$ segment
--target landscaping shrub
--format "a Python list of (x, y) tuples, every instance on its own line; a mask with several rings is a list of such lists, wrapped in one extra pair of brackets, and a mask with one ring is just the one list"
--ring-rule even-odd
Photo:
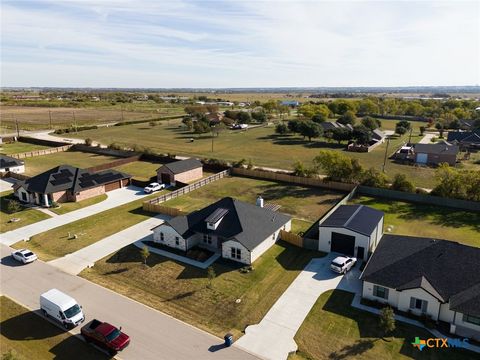
[(8, 213), (12, 214), (20, 211), (21, 209), (21, 204), (16, 200), (12, 199), (8, 201), (7, 209)]
[(93, 142), (94, 141), (90, 138), (86, 138), (85, 141), (85, 145), (90, 146), (92, 146)]

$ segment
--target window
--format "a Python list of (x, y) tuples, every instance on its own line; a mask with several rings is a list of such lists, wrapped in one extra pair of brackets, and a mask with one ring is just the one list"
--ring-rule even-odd
[(464, 314), (463, 317), (463, 322), (465, 322), (480, 326), (480, 317), (470, 315), (466, 314)]
[(164, 234), (162, 231), (160, 234), (160, 240), (163, 241), (164, 241)]
[(387, 288), (376, 285), (374, 285), (373, 288), (373, 294), (376, 298), (377, 297), (385, 299), (388, 299), (388, 295), (389, 291)]
[(410, 302), (410, 308), (416, 310), (421, 310), (421, 312), (426, 312), (428, 304), (428, 302), (424, 300), (411, 297)]
[(275, 233), (273, 233), (272, 238), (272, 240), (275, 240)]
[(237, 259), (241, 259), (241, 249), (235, 248), (232, 247), (231, 250), (231, 258)]
[(204, 234), (203, 237), (203, 242), (205, 243), (212, 244), (212, 239), (211, 235)]
[(179, 237), (176, 236), (175, 238), (175, 242), (178, 247), (179, 244)]

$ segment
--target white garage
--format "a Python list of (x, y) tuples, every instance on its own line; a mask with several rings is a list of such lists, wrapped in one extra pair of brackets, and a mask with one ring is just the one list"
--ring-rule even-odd
[(331, 214), (327, 218), (320, 222), (319, 229), (319, 250), (325, 252), (335, 252), (356, 257), (360, 260), (367, 260), (369, 255), (373, 252), (381, 238), (383, 233), (383, 226), (384, 216), (383, 212), (377, 210), (363, 205), (341, 205)]

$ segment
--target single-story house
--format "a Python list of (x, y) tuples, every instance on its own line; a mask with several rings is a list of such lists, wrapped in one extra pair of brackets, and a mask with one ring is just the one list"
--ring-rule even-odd
[(22, 202), (37, 204), (43, 206), (51, 206), (52, 202), (74, 202), (100, 195), (112, 190), (121, 188), (129, 184), (131, 176), (127, 174), (113, 170), (107, 170), (94, 173), (87, 170), (67, 165), (60, 165), (45, 172), (25, 180), (17, 182), (13, 187), (15, 196)]
[(203, 164), (199, 160), (192, 158), (181, 160), (166, 164), (157, 169), (157, 181), (160, 183), (176, 185), (175, 184), (176, 181), (187, 183), (199, 179), (203, 177)]
[(459, 131), (451, 132), (453, 131), (448, 132), (447, 139), (448, 143), (457, 144), (463, 148), (480, 148), (480, 129), (473, 131)]
[(5, 155), (1, 154), (0, 157), (0, 171), (1, 173), (8, 172), (18, 173), (22, 173), (26, 170), (25, 169), (24, 161)]
[(369, 260), (360, 278), (363, 282), (362, 296), (366, 299), (378, 301), (387, 304), (396, 309), (416, 315), (425, 315), (436, 321), (441, 321), (450, 324), (450, 332), (457, 335), (480, 340), (480, 248), (463, 245), (452, 241), (386, 234)]
[(384, 143), (386, 137), (385, 133), (381, 130), (377, 128), (377, 129), (372, 130), (372, 140), (374, 140), (376, 142)]
[(167, 246), (186, 251), (197, 245), (212, 251), (221, 253), (223, 258), (246, 264), (251, 264), (274, 244), (280, 237), (280, 230), (290, 231), (291, 227), (291, 218), (284, 214), (263, 207), (263, 201), (257, 201), (257, 205), (246, 203), (230, 197), (226, 197), (200, 210), (191, 213), (185, 216), (178, 216), (152, 229), (154, 241)]
[(341, 205), (335, 210), (319, 222), (319, 250), (325, 252), (336, 252), (356, 257), (360, 260), (367, 260), (369, 255), (374, 251), (383, 234), (384, 213), (380, 211), (364, 205)]
[(429, 144), (414, 144), (415, 163), (420, 164), (425, 164), (438, 165), (441, 163), (447, 163), (452, 166), (456, 165), (457, 156), (459, 149), (458, 145), (453, 145), (446, 142), (439, 142), (441, 143)]
[(298, 107), (300, 104), (300, 102), (299, 101), (291, 100), (284, 100), (286, 101), (282, 101), (279, 103), (283, 106), (286, 106), (294, 108)]

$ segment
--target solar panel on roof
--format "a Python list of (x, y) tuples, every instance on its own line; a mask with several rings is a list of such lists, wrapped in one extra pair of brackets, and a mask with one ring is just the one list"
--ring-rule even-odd
[(224, 208), (218, 208), (211, 214), (206, 218), (205, 217), (205, 222), (211, 223), (215, 223), (222, 218), (228, 213), (228, 210)]
[(56, 186), (68, 183), (71, 181), (69, 178), (61, 178), (54, 180), (50, 181), (51, 184), (55, 186)]
[(96, 184), (92, 181), (90, 180), (88, 181), (84, 181), (80, 182), (80, 187), (84, 188), (93, 186)]
[(73, 174), (70, 170), (66, 169), (62, 169), (61, 171), (60, 169), (60, 173), (66, 174), (68, 176), (73, 176)]

